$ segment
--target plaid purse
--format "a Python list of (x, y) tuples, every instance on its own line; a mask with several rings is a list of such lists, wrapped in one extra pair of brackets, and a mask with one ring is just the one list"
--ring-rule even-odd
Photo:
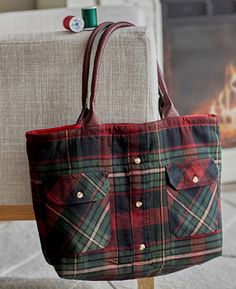
[[(47, 262), (53, 266), (60, 277), (72, 279), (97, 280), (119, 280), (154, 276), (171, 273), (212, 259), (222, 254), (222, 230), (220, 197), (221, 163), (221, 149), (217, 116), (208, 114), (179, 116), (169, 96), (161, 73), (159, 69), (160, 100), (159, 105), (161, 120), (138, 124), (101, 124), (95, 114), (94, 107), (100, 65), (105, 45), (110, 35), (118, 28), (133, 26), (126, 22), (111, 23), (107, 22), (98, 26), (92, 33), (88, 41), (84, 57), (82, 111), (76, 124), (53, 128), (26, 132), (27, 152), (29, 161), (33, 202), (42, 249)], [(95, 37), (103, 29), (94, 60), (89, 108), (86, 108), (87, 88), (91, 50)]]

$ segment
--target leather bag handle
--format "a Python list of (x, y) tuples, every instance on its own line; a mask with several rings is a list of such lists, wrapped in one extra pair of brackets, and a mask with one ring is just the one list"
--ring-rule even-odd
[(159, 97), (159, 102), (158, 106), (160, 115), (162, 119), (166, 117), (170, 117), (179, 116), (179, 114), (174, 105), (169, 95), (169, 94), (164, 78), (163, 74), (158, 63), (157, 62), (158, 79), (159, 93), (160, 99)]
[[(90, 104), (89, 111), (84, 122), (84, 126), (91, 125), (97, 125), (99, 122), (94, 110), (95, 108), (95, 101), (98, 83), (98, 78), (103, 55), (106, 44), (110, 36), (115, 30), (126, 27), (131, 27), (135, 26), (131, 23), (122, 21), (122, 22), (115, 23), (109, 26), (106, 30), (102, 35), (100, 39), (95, 57), (92, 78), (91, 89)], [(159, 105), (159, 110), (161, 118), (168, 117), (177, 116), (179, 115), (172, 102), (169, 96), (167, 88), (162, 74), (158, 64), (158, 79), (160, 96)]]
[(77, 124), (81, 123), (83, 118), (85, 117), (88, 112), (88, 109), (86, 108), (86, 104), (88, 93), (88, 87), (89, 73), (91, 56), (94, 43), (94, 42), (96, 38), (99, 34), (101, 32), (110, 26), (113, 22), (108, 21), (102, 23), (95, 28), (91, 34), (87, 42), (85, 50), (83, 62), (82, 79), (82, 111), (76, 123)]

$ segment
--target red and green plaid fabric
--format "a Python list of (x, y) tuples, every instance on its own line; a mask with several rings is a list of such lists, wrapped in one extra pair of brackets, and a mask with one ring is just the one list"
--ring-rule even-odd
[(202, 263), (221, 255), (222, 251), (222, 232), (220, 198), (221, 160), (221, 148), (219, 138), (218, 119), (212, 115), (198, 115), (194, 116), (168, 117), (159, 121), (142, 124), (104, 124), (86, 127), (75, 125), (52, 129), (27, 132), (27, 151), (29, 160), (32, 189), (33, 203), (43, 252), (47, 261), (54, 266), (59, 276), (65, 278), (92, 280), (119, 280), (160, 275), (169, 273)]

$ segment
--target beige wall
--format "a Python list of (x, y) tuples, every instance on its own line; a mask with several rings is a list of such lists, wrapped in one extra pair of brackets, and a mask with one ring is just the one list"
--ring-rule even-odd
[(94, 0), (67, 0), (67, 3), (68, 7), (78, 7), (76, 6), (82, 7), (86, 7), (95, 5), (99, 4), (98, 1)]
[(17, 10), (21, 10), (34, 9), (35, 7), (35, 0), (0, 0), (0, 12), (13, 11)]
[(38, 9), (55, 8), (62, 7), (66, 7), (67, 4), (65, 3), (68, 1), (64, 0), (37, 0), (35, 1), (36, 3), (36, 8)]
[(66, 0), (0, 0), (0, 12), (13, 11), (21, 10), (36, 9), (54, 8), (59, 7), (66, 7)]

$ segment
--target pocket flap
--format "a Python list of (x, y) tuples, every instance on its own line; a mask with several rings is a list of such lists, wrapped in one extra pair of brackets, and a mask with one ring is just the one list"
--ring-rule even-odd
[(82, 173), (74, 174), (52, 177), (48, 178), (45, 182), (45, 188), (46, 198), (50, 201), (58, 205), (63, 205), (76, 204), (96, 201), (105, 197), (109, 191), (109, 187), (108, 172), (93, 172), (91, 173)]
[(171, 164), (166, 167), (167, 172), (169, 180), (172, 186), (177, 190), (179, 190), (208, 185), (216, 181), (218, 174), (218, 169), (214, 161), (211, 158), (207, 159), (187, 161), (182, 163)]

